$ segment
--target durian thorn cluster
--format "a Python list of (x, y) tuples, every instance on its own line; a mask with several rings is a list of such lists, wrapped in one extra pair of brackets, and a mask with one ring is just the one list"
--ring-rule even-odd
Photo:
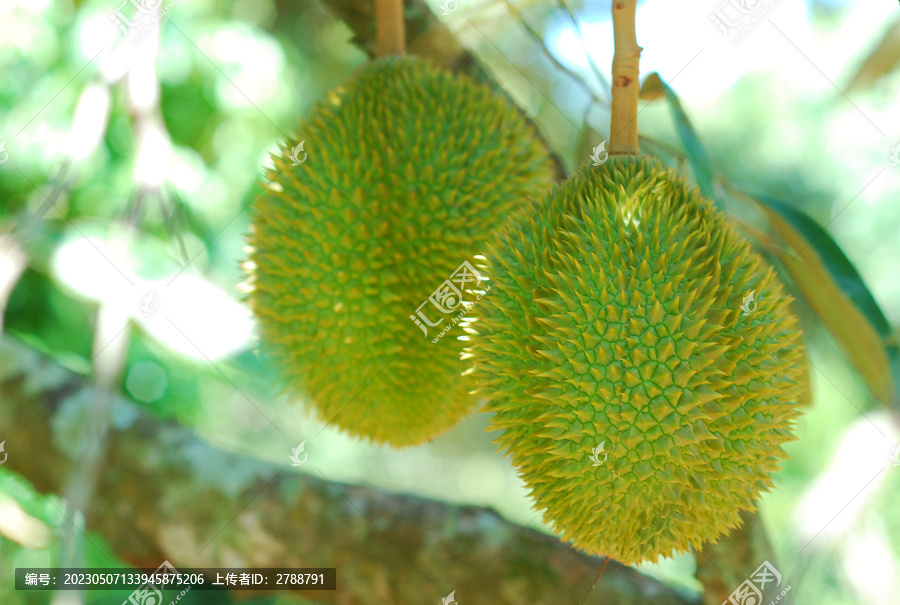
[(369, 63), (310, 112), (299, 129), (308, 158), (300, 164), (291, 156), (297, 144), (285, 142), (273, 157), (268, 183), (252, 210), (249, 302), (259, 322), (262, 345), (283, 378), (285, 391), (310, 403), (323, 419), (361, 437), (398, 446), (418, 445), (453, 427), (478, 405), (460, 355), (465, 342), (447, 335), (434, 344), (409, 317), (463, 262), (482, 252), (494, 229), (550, 186), (554, 171), (549, 155), (518, 110), (487, 87), (437, 69), (418, 59), (403, 57)]
[[(754, 510), (754, 501), (772, 486), (771, 476), (785, 457), (782, 445), (793, 438), (792, 425), (808, 395), (798, 322), (776, 274), (705, 198), (653, 159), (617, 155), (600, 167), (586, 166), (509, 226), (489, 252), (485, 269), (495, 279), (491, 295), (482, 305), (470, 348), (480, 393), (492, 415), (489, 429), (502, 431), (496, 441), (508, 452), (546, 521), (576, 546), (594, 554), (606, 554), (626, 564), (658, 559), (714, 540), (740, 523), (740, 510)], [(757, 312), (742, 317), (741, 300), (752, 288), (760, 293)], [(589, 462), (594, 446), (603, 441), (611, 445), (607, 462), (598, 467)]]

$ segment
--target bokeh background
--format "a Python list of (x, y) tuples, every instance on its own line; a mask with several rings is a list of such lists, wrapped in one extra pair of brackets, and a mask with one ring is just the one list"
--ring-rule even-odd
[[(0, 353), (0, 382), (25, 373), (30, 392), (58, 388), (73, 372), (110, 397), (127, 399), (160, 422), (188, 427), (212, 447), (185, 453), (185, 461), (239, 490), (256, 479), (256, 460), (290, 466), (290, 450), (304, 440), (311, 464), (286, 471), (456, 503), (489, 506), (514, 523), (541, 527), (520, 480), (485, 432), (483, 415), (475, 415), (428, 445), (399, 451), (351, 439), (273, 392), (271, 371), (256, 353), (255, 327), (241, 290), (249, 207), (271, 152), (292, 135), (306, 110), (368, 59), (344, 18), (349, 2), (249, 0), (179, 0), (148, 28), (122, 31), (110, 16), (136, 20), (137, 4), (108, 1), (0, 0), (0, 306), (6, 347)], [(639, 118), (646, 149), (703, 186), (776, 264), (784, 247), (762, 205), (738, 192), (767, 199), (818, 254), (826, 273), (807, 262), (785, 273), (803, 321), (814, 394), (774, 489), (759, 505), (772, 550), (796, 602), (821, 605), (896, 604), (900, 593), (900, 469), (889, 458), (900, 437), (890, 415), (897, 407), (881, 357), (890, 358), (900, 322), (900, 122), (900, 13), (892, 2), (776, 1), (741, 38), (720, 29), (712, 17), (731, 3), (644, 1), (637, 10), (642, 75), (657, 72), (671, 92), (648, 85)], [(568, 170), (584, 162), (609, 131), (609, 70), (613, 49), (609, 2), (460, 0), (446, 16), (439, 1), (429, 4), (436, 18), (490, 76), (532, 119)], [(8, 462), (0, 467), (0, 603), (120, 603), (128, 593), (22, 593), (13, 590), (14, 567), (127, 565), (104, 536), (66, 513), (80, 483), (102, 475), (107, 462), (85, 442), (84, 418), (91, 403), (82, 390), (59, 389), (46, 441), (70, 458), (46, 463), (46, 468), (65, 467), (69, 487), (48, 493), (41, 478), (16, 471), (18, 425), (4, 425)], [(696, 556), (686, 555), (639, 569), (666, 583), (699, 592)], [(884, 350), (876, 352), (844, 305), (852, 301)], [(194, 592), (181, 603), (228, 603), (229, 595)], [(284, 604), (306, 602), (289, 594), (251, 601)], [(130, 424), (127, 417), (109, 420), (109, 433)]]

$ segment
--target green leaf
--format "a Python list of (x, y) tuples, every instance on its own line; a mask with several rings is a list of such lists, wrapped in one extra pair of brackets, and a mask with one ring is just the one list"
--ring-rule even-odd
[(654, 72), (647, 77), (642, 86), (642, 91), (645, 97), (655, 98), (654, 96), (660, 88), (663, 90), (672, 113), (676, 129), (686, 153), (701, 193), (711, 199), (715, 199), (714, 192), (712, 185), (715, 173), (710, 158), (702, 144), (690, 119), (673, 89), (667, 84)]
[(665, 93), (666, 86), (656, 72), (651, 72), (644, 80), (640, 88), (639, 95), (639, 99), (652, 102), (662, 97)]
[[(777, 235), (793, 250), (793, 254), (777, 246), (768, 247), (781, 260), (784, 271), (790, 275), (805, 300), (833, 335), (837, 342), (878, 400), (890, 404), (894, 396), (891, 362), (885, 338), (890, 331), (889, 325), (857, 272), (838, 246), (823, 229), (800, 211), (771, 198), (750, 196), (764, 212)], [(872, 313), (875, 320), (871, 320), (868, 313)]]
[(817, 251), (829, 273), (840, 288), (847, 296), (863, 313), (881, 337), (886, 339), (892, 333), (890, 324), (856, 269), (827, 231), (820, 226), (803, 212), (769, 196), (757, 195), (755, 197), (777, 212), (790, 223), (797, 232)]
[(900, 20), (895, 19), (895, 23), (887, 28), (882, 38), (863, 60), (850, 82), (845, 88), (846, 94), (862, 92), (869, 89), (900, 66)]

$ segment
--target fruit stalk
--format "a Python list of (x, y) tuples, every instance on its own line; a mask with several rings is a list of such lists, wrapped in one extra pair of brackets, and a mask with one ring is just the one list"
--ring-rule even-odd
[(403, 54), (405, 46), (405, 28), (403, 4), (403, 0), (375, 0), (376, 28), (376, 56), (381, 57)]
[(610, 141), (610, 155), (635, 155), (639, 154), (638, 141), (638, 125), (637, 118), (639, 87), (639, 59), (642, 48), (636, 44), (635, 21), (636, 0), (614, 0), (612, 7), (614, 30), (615, 49), (612, 67), (612, 95)]

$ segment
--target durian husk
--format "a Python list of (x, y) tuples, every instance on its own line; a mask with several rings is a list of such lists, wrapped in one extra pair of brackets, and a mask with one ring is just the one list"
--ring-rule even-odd
[[(485, 267), (495, 281), (490, 295), (480, 307), (470, 350), (491, 429), (519, 472), (544, 520), (576, 548), (631, 564), (650, 561), (714, 541), (739, 524), (740, 510), (752, 511), (759, 496), (774, 486), (771, 477), (786, 456), (782, 446), (795, 438), (791, 429), (809, 395), (800, 329), (788, 295), (772, 267), (759, 256), (708, 199), (654, 159), (636, 156), (613, 156), (602, 166), (587, 165), (507, 228), (490, 249)], [(746, 316), (740, 306), (752, 290), (758, 307)]]
[[(273, 155), (265, 189), (252, 207), (249, 303), (259, 322), (262, 348), (279, 369), (285, 392), (309, 402), (322, 420), (363, 438), (400, 447), (420, 444), (453, 427), (475, 407), (471, 381), (463, 376), (461, 327), (455, 327), (435, 344), (431, 340), (452, 318), (448, 316), (426, 336), (409, 317), (465, 262), (484, 252), (486, 241), (508, 216), (545, 191), (553, 181), (552, 159), (518, 110), (487, 87), (433, 67), (421, 59), (402, 57), (368, 63), (309, 112), (296, 137)], [(306, 161), (292, 166), (291, 148), (302, 140)]]

